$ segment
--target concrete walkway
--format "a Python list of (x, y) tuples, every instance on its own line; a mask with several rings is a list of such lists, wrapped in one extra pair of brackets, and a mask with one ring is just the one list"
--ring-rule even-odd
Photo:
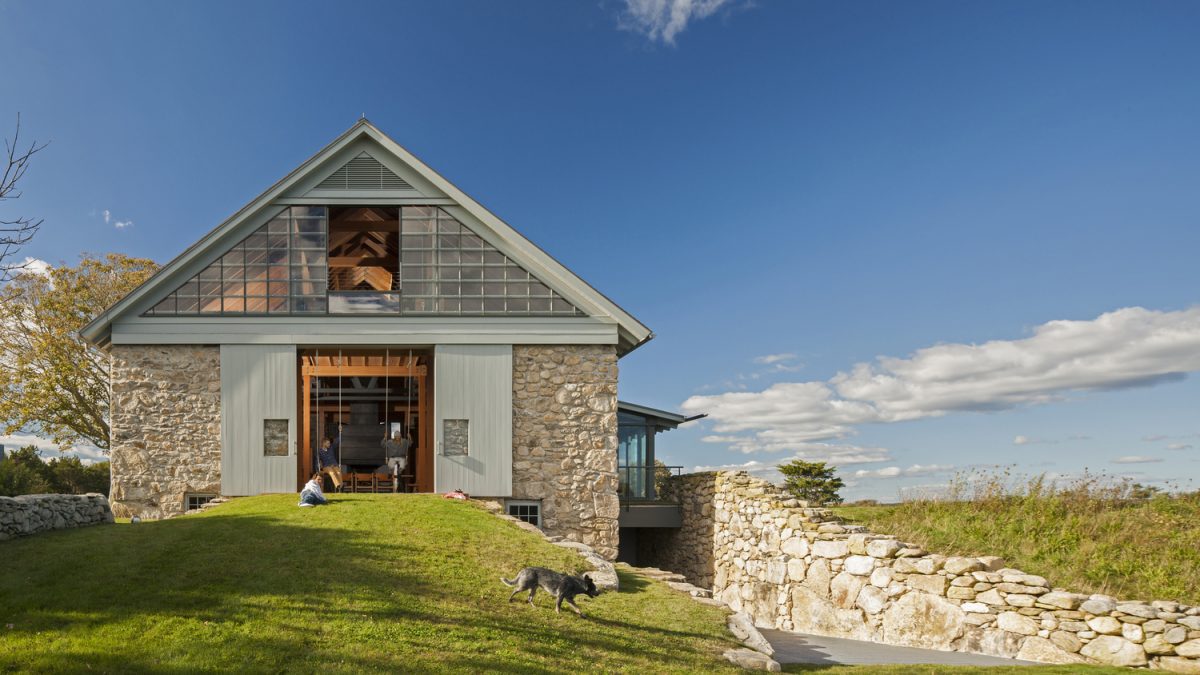
[(921, 664), (978, 666), (1016, 666), (1037, 665), (1032, 662), (999, 657), (886, 645), (870, 642), (793, 633), (777, 630), (759, 629), (775, 650), (774, 659), (781, 664), (856, 665)]

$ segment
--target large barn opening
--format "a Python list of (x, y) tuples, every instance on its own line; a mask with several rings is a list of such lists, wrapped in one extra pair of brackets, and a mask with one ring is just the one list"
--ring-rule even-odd
[[(431, 365), (432, 355), (429, 350), (391, 349), (314, 349), (300, 351), (300, 418), (303, 422), (301, 445), (303, 449), (297, 477), (298, 485), (302, 485), (314, 471), (321, 470), (320, 453), (325, 442), (329, 445), (343, 490), (357, 492), (431, 492), (433, 488)], [(327, 471), (326, 486), (333, 488), (334, 477)], [(403, 457), (403, 467), (387, 460)]]

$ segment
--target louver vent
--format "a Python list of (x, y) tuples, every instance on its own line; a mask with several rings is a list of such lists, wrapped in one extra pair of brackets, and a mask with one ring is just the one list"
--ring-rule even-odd
[(315, 188), (335, 190), (345, 189), (352, 190), (408, 190), (413, 189), (410, 184), (365, 152), (363, 152), (319, 183)]

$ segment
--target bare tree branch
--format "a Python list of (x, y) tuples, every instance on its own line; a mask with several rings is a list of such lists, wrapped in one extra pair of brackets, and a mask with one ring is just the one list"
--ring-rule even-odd
[[(12, 219), (0, 218), (0, 282), (7, 281), (11, 276), (24, 269), (28, 263), (14, 261), (21, 248), (33, 238), (43, 221), (39, 219), (18, 216)], [(21, 193), (17, 185), (27, 171), (32, 157), (47, 146), (47, 143), (39, 144), (35, 141), (22, 148), (20, 140), (20, 117), (18, 113), (15, 133), (11, 140), (5, 139), (4, 169), (0, 177), (0, 203), (21, 198)]]

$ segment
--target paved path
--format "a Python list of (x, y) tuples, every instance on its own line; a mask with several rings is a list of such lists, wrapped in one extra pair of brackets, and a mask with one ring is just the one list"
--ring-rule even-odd
[(776, 630), (760, 629), (762, 634), (776, 650), (773, 658), (781, 664), (795, 663), (802, 664), (847, 665), (919, 664), (998, 666), (1012, 666), (1035, 665), (1031, 662), (999, 657), (886, 645), (870, 642), (793, 633)]

